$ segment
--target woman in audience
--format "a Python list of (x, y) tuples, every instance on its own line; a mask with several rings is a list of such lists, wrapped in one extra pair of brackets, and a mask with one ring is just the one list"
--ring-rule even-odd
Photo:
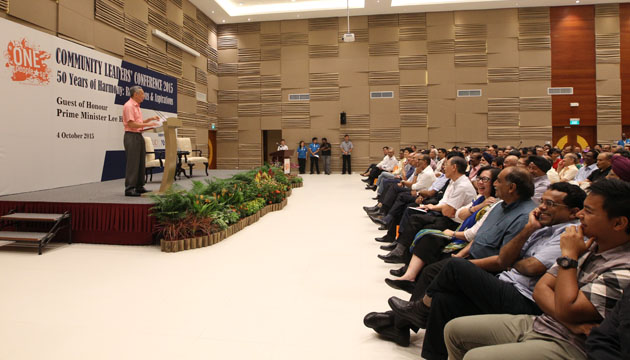
[[(501, 170), (490, 167), (485, 167), (480, 170), (476, 180), (478, 195), (474, 201), (458, 209), (455, 216), (463, 220), (461, 224), (456, 231), (447, 230), (443, 231), (424, 229), (417, 234), (412, 245), (413, 256), (404, 274), (399, 280), (385, 279), (389, 285), (398, 288), (401, 281), (415, 282), (417, 276), (425, 265), (429, 265), (451, 255), (455, 251), (463, 249), (465, 251), (452, 256), (465, 257), (466, 253), (467, 243), (473, 240), (477, 230), (480, 226), (483, 218), (490, 206), (496, 202), (495, 191), (493, 184)], [(476, 223), (480, 225), (475, 227)]]
[(305, 145), (305, 141), (300, 141), (297, 149), (297, 153), (299, 165), (299, 173), (301, 174), (305, 174), (306, 158), (306, 154), (307, 156), (308, 149)]

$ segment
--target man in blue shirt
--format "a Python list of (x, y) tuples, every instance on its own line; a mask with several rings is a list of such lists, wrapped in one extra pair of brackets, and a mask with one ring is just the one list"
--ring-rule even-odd
[(448, 355), (444, 342), (444, 328), (449, 321), (457, 317), (482, 314), (523, 314), (540, 315), (541, 311), (533, 299), (533, 292), (538, 280), (555, 262), (561, 255), (560, 238), (567, 226), (580, 224), (576, 214), (583, 208), (586, 193), (576, 185), (560, 182), (551, 185), (543, 195), (541, 204), (529, 214), (528, 222), (520, 233), (501, 248), (498, 261), (508, 269), (502, 272), (496, 277), (477, 266), (473, 262), (462, 259), (452, 259), (441, 271), (428, 288), (420, 306), (427, 316), (427, 323), (418, 325), (426, 328), (422, 351), (422, 357), (426, 359), (446, 359)]
[(317, 174), (320, 174), (319, 165), (319, 159), (320, 155), (319, 152), (320, 148), (320, 144), (318, 142), (318, 138), (313, 136), (312, 141), (312, 142), (309, 146), (309, 152), (311, 165), (310, 166), (310, 174), (314, 174), (314, 167), (316, 168)]
[(622, 133), (622, 139), (617, 142), (617, 145), (624, 146), (627, 144), (630, 144), (630, 139), (627, 138), (625, 133)]
[[(534, 188), (532, 176), (527, 170), (519, 167), (511, 167), (502, 170), (494, 184), (496, 191), (496, 196), (502, 199), (491, 211), (478, 231), (470, 249), (470, 255), (476, 265), (487, 271), (496, 273), (505, 270), (505, 265), (501, 265), (499, 257), (500, 248), (506, 244), (520, 233), (527, 223), (529, 214), (537, 206), (531, 199), (534, 193)], [(404, 318), (394, 313), (401, 309), (393, 309), (401, 305), (405, 306), (409, 303), (395, 297), (391, 297), (388, 302), (395, 312), (371, 313), (364, 318), (364, 323), (386, 338), (394, 341), (400, 345), (407, 346), (409, 342), (409, 329), (419, 327)], [(413, 291), (410, 303), (420, 304), (429, 285), (452, 258), (448, 258), (425, 267), (422, 271)]]

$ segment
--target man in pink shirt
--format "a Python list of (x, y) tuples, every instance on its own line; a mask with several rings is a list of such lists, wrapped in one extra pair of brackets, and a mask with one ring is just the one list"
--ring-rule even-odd
[(140, 104), (144, 99), (144, 92), (140, 86), (132, 86), (130, 89), (130, 98), (123, 107), (123, 122), (125, 131), (124, 138), (124, 145), (126, 157), (125, 196), (138, 196), (148, 191), (144, 188), (145, 158), (146, 152), (144, 139), (141, 132), (147, 128), (157, 126), (157, 124), (152, 121), (160, 119), (157, 115), (145, 120), (142, 119)]

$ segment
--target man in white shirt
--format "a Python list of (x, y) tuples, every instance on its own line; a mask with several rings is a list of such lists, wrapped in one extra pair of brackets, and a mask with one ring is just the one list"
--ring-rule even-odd
[(281, 139), (281, 141), (277, 148), (277, 151), (288, 150), (288, 145), (286, 145), (286, 143), (285, 139)]
[(558, 164), (560, 169), (558, 173), (559, 181), (567, 182), (574, 180), (579, 170), (576, 165), (578, 161), (577, 155), (570, 153), (565, 155), (564, 159)]
[(443, 165), (446, 160), (446, 158), (447, 150), (444, 148), (439, 148), (437, 149), (438, 153), (438, 157), (437, 155), (438, 161), (434, 170), (440, 171), (441, 170)]
[(374, 180), (384, 171), (388, 171), (389, 172), (393, 171), (396, 166), (399, 163), (394, 154), (394, 149), (388, 146), (387, 150), (387, 154), (382, 161), (377, 164), (370, 172), (367, 179), (362, 180), (369, 184), (374, 184)]
[(428, 213), (415, 213), (403, 218), (400, 223), (399, 231), (399, 235), (396, 241), (397, 245), (396, 248), (386, 255), (379, 255), (378, 257), (387, 262), (400, 262), (410, 256), (409, 247), (413, 241), (415, 234), (420, 230), (424, 228), (430, 228), (440, 230), (451, 229), (455, 229), (461, 221), (455, 217), (457, 209), (473, 201), (476, 196), (476, 190), (465, 175), (465, 171), (467, 166), (466, 162), (462, 157), (455, 156), (446, 161), (444, 168), (445, 175), (451, 180), (445, 192), (443, 197), (437, 205), (421, 205), (420, 207)]
[(394, 219), (398, 219), (406, 207), (406, 204), (414, 202), (418, 191), (426, 190), (432, 185), (436, 178), (434, 173), (429, 164), (431, 160), (429, 154), (415, 154), (414, 158), (416, 162), (416, 170), (410, 179), (406, 181), (402, 181), (396, 185), (391, 186), (383, 196), (381, 204), (381, 213), (387, 216), (381, 217), (378, 215), (370, 215), (370, 218), (377, 224), (385, 225)]

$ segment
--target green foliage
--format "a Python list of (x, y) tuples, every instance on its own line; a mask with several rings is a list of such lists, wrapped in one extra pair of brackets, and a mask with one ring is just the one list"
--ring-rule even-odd
[(231, 178), (207, 180), (205, 182), (193, 181), (193, 186), (188, 192), (174, 186), (163, 195), (151, 195), (154, 205), (151, 209), (151, 215), (156, 218), (158, 231), (164, 239), (171, 240), (188, 237), (201, 236), (215, 232), (237, 222), (244, 217), (253, 215), (267, 205), (282, 202), (285, 198), (290, 184), (303, 181), (298, 177), (286, 176), (280, 168), (267, 165), (235, 175)]
[(265, 199), (261, 198), (257, 198), (250, 201), (244, 202), (244, 203), (240, 205), (239, 210), (241, 217), (245, 217), (250, 216), (261, 210), (265, 205)]

